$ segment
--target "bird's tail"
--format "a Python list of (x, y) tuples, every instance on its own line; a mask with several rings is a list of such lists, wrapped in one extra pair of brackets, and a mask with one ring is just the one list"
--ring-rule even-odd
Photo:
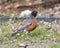
[(17, 30), (18, 31), (14, 33), (10, 36), (15, 36), (16, 34), (21, 32), (24, 31), (25, 28), (21, 28)]
[(19, 29), (19, 30), (16, 31), (18, 32), (12, 33), (11, 37), (12, 36), (14, 36), (19, 33), (23, 31), (23, 29)]
[(18, 31), (14, 33), (13, 32), (11, 36), (15, 36), (17, 33), (21, 33)]

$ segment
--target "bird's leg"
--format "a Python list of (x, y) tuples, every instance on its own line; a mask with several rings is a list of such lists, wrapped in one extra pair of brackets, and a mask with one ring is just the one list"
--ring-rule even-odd
[(30, 32), (26, 31), (27, 40), (29, 38)]

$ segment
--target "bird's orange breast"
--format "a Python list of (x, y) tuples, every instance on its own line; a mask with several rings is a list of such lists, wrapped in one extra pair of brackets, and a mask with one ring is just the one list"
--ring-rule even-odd
[(29, 26), (27, 28), (28, 31), (32, 31), (33, 30), (38, 26), (37, 21), (35, 18), (33, 19), (32, 20), (32, 24)]

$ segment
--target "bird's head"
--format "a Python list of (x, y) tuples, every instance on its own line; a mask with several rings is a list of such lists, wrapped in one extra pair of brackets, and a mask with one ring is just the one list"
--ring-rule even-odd
[(31, 16), (36, 17), (38, 12), (36, 11), (32, 11)]

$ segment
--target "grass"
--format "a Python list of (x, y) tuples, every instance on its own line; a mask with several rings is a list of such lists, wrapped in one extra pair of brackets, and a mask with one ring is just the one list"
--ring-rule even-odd
[[(19, 36), (15, 36), (15, 37), (10, 37), (11, 34), (12, 34), (12, 31), (10, 30), (9, 26), (0, 26), (3, 29), (3, 33), (0, 34), (0, 42), (4, 43), (4, 48), (8, 48), (11, 46), (14, 48), (16, 47), (14, 45), (17, 44), (18, 42), (22, 42), (22, 43), (30, 43), (30, 42), (35, 42), (41, 44), (43, 42), (43, 40), (46, 40), (47, 42), (50, 42), (51, 41), (51, 42), (56, 42), (57, 44), (50, 45), (49, 48), (60, 48), (60, 34), (58, 34), (57, 32), (50, 32), (48, 33), (48, 32), (45, 32), (45, 29), (44, 28), (40, 28), (39, 27), (34, 30), (28, 35), (28, 38), (27, 38), (27, 35), (25, 34), (25, 32), (21, 32)], [(9, 44), (12, 44), (9, 46)], [(19, 48), (18, 45), (17, 48)], [(24, 35), (22, 36), (22, 35)], [(13, 45), (13, 46), (12, 45)]]

